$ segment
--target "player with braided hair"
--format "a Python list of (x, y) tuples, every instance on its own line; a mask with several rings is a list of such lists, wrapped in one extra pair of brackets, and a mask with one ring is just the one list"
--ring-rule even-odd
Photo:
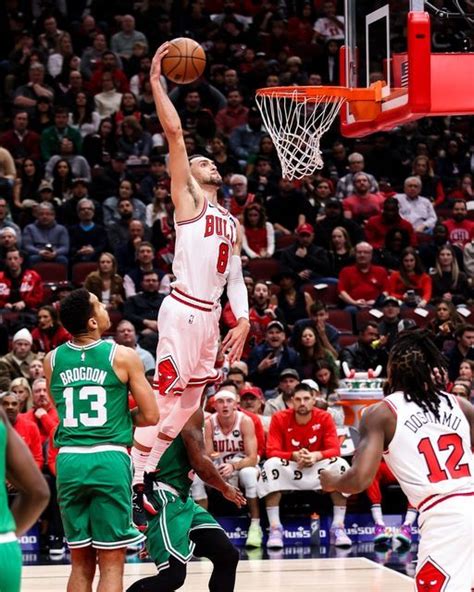
[(321, 472), (320, 480), (323, 490), (357, 493), (366, 489), (373, 480), (382, 457), (399, 482), (410, 503), (419, 511), (420, 540), (415, 587), (419, 592), (470, 592), (474, 581), (474, 460), (471, 450), (474, 440), (474, 408), (470, 403), (442, 391), (438, 379), (445, 370), (445, 365), (428, 332), (420, 330), (402, 332), (394, 345), (389, 358), (387, 395), (383, 401), (368, 408), (362, 418), (360, 426), (361, 439), (350, 470), (341, 475), (326, 471)]

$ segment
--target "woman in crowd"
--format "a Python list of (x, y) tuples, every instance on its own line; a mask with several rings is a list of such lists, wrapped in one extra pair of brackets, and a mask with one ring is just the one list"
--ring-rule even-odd
[(57, 309), (49, 305), (45, 305), (38, 309), (38, 325), (32, 330), (33, 344), (32, 348), (34, 352), (48, 353), (63, 343), (70, 339), (70, 334), (64, 328), (59, 321)]
[(52, 103), (51, 99), (46, 96), (40, 96), (37, 101), (35, 112), (29, 127), (34, 131), (41, 135), (44, 130), (54, 124), (53, 110)]
[(97, 133), (87, 135), (84, 139), (82, 151), (84, 156), (93, 168), (96, 165), (103, 166), (107, 165), (117, 150), (117, 144), (115, 136), (114, 126), (111, 118), (104, 118), (100, 123)]
[(259, 203), (252, 203), (245, 207), (243, 218), (243, 225), (244, 229), (242, 246), (245, 254), (251, 259), (272, 257), (275, 250), (275, 235), (273, 225), (267, 221), (264, 209)]
[(69, 125), (78, 130), (83, 138), (89, 134), (95, 134), (99, 128), (100, 122), (100, 117), (94, 109), (94, 103), (91, 97), (84, 92), (82, 91), (77, 93), (72, 111), (69, 116)]
[(306, 379), (315, 377), (316, 366), (319, 360), (324, 360), (334, 367), (337, 353), (328, 340), (325, 332), (311, 326), (309, 326), (302, 331), (299, 339), (295, 346), (301, 357), (303, 369), (302, 373), (302, 377)]
[(143, 79), (140, 85), (140, 98), (138, 104), (138, 108), (143, 117), (156, 118), (156, 109), (153, 96), (151, 83), (148, 75), (143, 78)]
[(17, 177), (15, 180), (13, 191), (13, 205), (16, 210), (20, 210), (19, 215), (25, 206), (23, 202), (26, 200), (32, 200), (37, 201), (37, 192), (43, 176), (42, 167), (33, 160), (32, 158), (26, 157), (17, 171)]
[(68, 161), (64, 159), (60, 159), (55, 163), (52, 174), (53, 194), (58, 197), (63, 201), (68, 200), (72, 195), (72, 187), (73, 175), (71, 166)]
[(292, 269), (284, 269), (274, 277), (273, 282), (279, 286), (280, 290), (277, 297), (278, 306), (284, 316), (287, 326), (291, 331), (297, 320), (309, 317), (309, 309), (313, 301), (310, 295), (305, 291), (299, 290), (297, 286), (301, 282), (299, 277)]
[(436, 305), (435, 316), (431, 321), (429, 326), (434, 335), (434, 340), (438, 348), (442, 350), (446, 341), (454, 341), (456, 330), (463, 324), (463, 320), (457, 312), (455, 307), (451, 301), (446, 300), (442, 300)]
[(332, 275), (337, 281), (341, 269), (355, 262), (354, 251), (349, 235), (346, 229), (340, 226), (338, 226), (332, 230), (330, 245), (328, 252), (332, 270)]
[(119, 110), (113, 116), (115, 125), (118, 130), (126, 117), (134, 117), (138, 123), (141, 123), (142, 114), (141, 114), (137, 100), (135, 96), (132, 92), (124, 92), (122, 97)]
[(211, 156), (215, 163), (219, 173), (224, 178), (232, 173), (241, 173), (241, 168), (237, 160), (233, 156), (229, 155), (229, 146), (228, 139), (222, 134), (217, 133), (212, 139), (209, 146), (210, 148)]
[(32, 406), (32, 392), (31, 387), (27, 379), (23, 377), (19, 377), (12, 380), (10, 384), (10, 391), (16, 393), (20, 400), (20, 413), (23, 413), (29, 410)]
[(401, 263), (398, 271), (394, 271), (390, 276), (388, 286), (388, 294), (402, 301), (405, 306), (410, 307), (425, 307), (431, 299), (432, 291), (432, 285), (430, 276), (424, 270), (418, 254), (413, 247), (407, 247), (403, 252), (401, 258)]
[(431, 276), (432, 284), (432, 294), (433, 298), (442, 298), (447, 301), (457, 304), (466, 302), (470, 295), (470, 290), (466, 274), (460, 271), (454, 250), (451, 245), (446, 244), (438, 252), (436, 258), (435, 273)]
[(316, 361), (314, 369), (314, 378), (319, 388), (320, 398), (326, 403), (328, 412), (331, 414), (337, 426), (341, 428), (344, 424), (344, 411), (342, 405), (339, 404), (340, 398), (336, 390), (342, 386), (338, 378), (336, 366), (325, 359), (320, 359)]
[(105, 252), (100, 255), (98, 266), (98, 270), (90, 273), (85, 280), (84, 287), (92, 293), (110, 310), (115, 310), (120, 309), (124, 301), (125, 296), (122, 277), (117, 272), (117, 265), (116, 258), (111, 253)]

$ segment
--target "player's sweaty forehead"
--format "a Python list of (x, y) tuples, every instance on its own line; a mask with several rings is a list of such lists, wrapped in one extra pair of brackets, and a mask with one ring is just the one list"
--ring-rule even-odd
[(191, 159), (190, 162), (190, 166), (194, 165), (198, 166), (205, 163), (209, 165), (214, 165), (213, 161), (206, 157), (201, 156), (203, 157), (196, 157)]

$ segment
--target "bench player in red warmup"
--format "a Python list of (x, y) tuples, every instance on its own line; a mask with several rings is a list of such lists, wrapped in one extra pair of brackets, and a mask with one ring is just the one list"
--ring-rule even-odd
[(321, 483), (324, 490), (357, 493), (367, 488), (373, 480), (382, 456), (400, 484), (409, 501), (419, 512), (420, 541), (415, 582), (417, 592), (470, 592), (473, 585), (474, 561), (474, 461), (471, 449), (474, 438), (474, 408), (469, 402), (441, 390), (434, 376), (445, 370), (445, 361), (425, 330), (403, 332), (392, 348), (388, 365), (388, 380), (389, 394), (383, 401), (368, 408), (364, 414), (360, 425), (361, 439), (350, 470), (340, 476), (324, 470), (321, 475)]
[(171, 195), (175, 210), (176, 244), (173, 271), (176, 278), (171, 293), (163, 302), (158, 315), (159, 343), (157, 349), (154, 388), (158, 395), (160, 422), (157, 427), (136, 429), (132, 455), (134, 466), (134, 522), (139, 527), (146, 528), (146, 521), (141, 508), (142, 502), (148, 511), (155, 513), (143, 494), (144, 473), (152, 473), (167, 448), (199, 406), (204, 386), (219, 377), (214, 367), (219, 343), (220, 298), (225, 286), (231, 307), (238, 323), (225, 337), (222, 346), (228, 353), (230, 365), (240, 358), (249, 328), (247, 291), (243, 279), (240, 255), (242, 237), (239, 222), (217, 203), (217, 192), (223, 181), (214, 162), (204, 156), (194, 155), (188, 159), (180, 119), (174, 107), (160, 83), (161, 61), (167, 53), (169, 44), (165, 43), (156, 51), (151, 68), (151, 80), (157, 113), (169, 146), (169, 165), (171, 180)]

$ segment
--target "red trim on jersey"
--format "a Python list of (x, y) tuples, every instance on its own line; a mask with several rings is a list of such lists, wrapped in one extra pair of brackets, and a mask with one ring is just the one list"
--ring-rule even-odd
[(397, 410), (395, 406), (390, 400), (384, 399), (383, 400), (383, 401), (388, 407), (395, 417), (397, 417)]
[(474, 496), (474, 492), (468, 492), (464, 493), (455, 493), (447, 495), (437, 499), (431, 504), (426, 507), (421, 509), (421, 505), (426, 503), (435, 496), (434, 495), (430, 496), (421, 502), (417, 508), (419, 512), (424, 511), (431, 509), (440, 503), (454, 497), (469, 497)]
[(196, 305), (190, 302), (188, 302), (180, 298), (173, 293), (175, 292), (171, 292), (170, 296), (181, 303), (190, 307), (193, 308), (206, 312), (210, 312), (213, 310), (210, 308), (205, 308), (201, 306)]
[(203, 300), (190, 295), (186, 293), (175, 287), (173, 290), (175, 292), (186, 298), (196, 301), (198, 303), (206, 304), (212, 306), (214, 305), (214, 302), (210, 301)]
[(204, 214), (207, 208), (207, 199), (204, 199), (203, 207), (201, 212), (195, 217), (191, 219), (180, 221), (175, 223), (179, 226), (189, 224), (197, 221), (204, 216)]
[(216, 381), (221, 377), (221, 373), (216, 373), (216, 374), (202, 378), (191, 378), (187, 383), (194, 386), (198, 385)]

